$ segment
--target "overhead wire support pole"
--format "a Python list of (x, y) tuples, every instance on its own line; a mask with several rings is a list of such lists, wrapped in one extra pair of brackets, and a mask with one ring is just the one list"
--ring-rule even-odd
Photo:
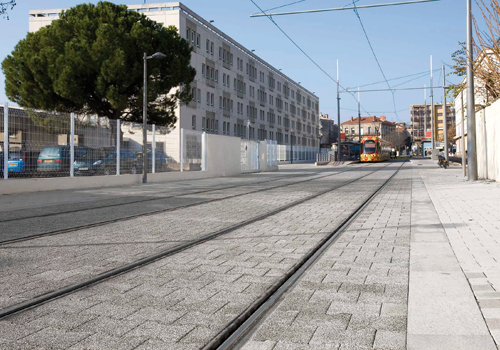
[(430, 83), (431, 83), (430, 89), (431, 93), (430, 98), (431, 96), (431, 149), (431, 158), (435, 160), (435, 134), (434, 129), (435, 129), (434, 125), (435, 123), (434, 118), (435, 120), (434, 109), (434, 104), (433, 83), (433, 78), (432, 69), (433, 65), (432, 54), (430, 57), (431, 75), (431, 79)]
[[(424, 140), (427, 141), (427, 91), (425, 83), (424, 86)], [(425, 152), (425, 147), (424, 143), (426, 142), (422, 142), (422, 154), (423, 156), (426, 155)]]
[(309, 13), (328, 12), (335, 11), (350, 10), (370, 8), (384, 7), (391, 6), (405, 5), (421, 3), (441, 1), (439, 0), (415, 0), (413, 1), (408, 1), (391, 3), (356, 6), (333, 8), (322, 9), (312, 10), (292, 11), (288, 12), (268, 13), (264, 14), (259, 13), (250, 15), (250, 17), (278, 16), (285, 15), (305, 14)]
[(468, 181), (474, 181), (478, 179), (476, 152), (476, 136), (475, 113), (474, 79), (473, 64), (473, 58), (472, 25), (471, 0), (467, 0), (467, 80), (467, 100), (466, 98), (467, 106), (467, 143), (468, 165)]
[[(361, 119), (360, 102), (360, 97), (359, 86), (358, 88), (358, 135), (360, 145), (361, 143)], [(361, 153), (361, 149), (360, 147), (360, 151)]]
[(340, 116), (340, 92), (339, 73), (339, 62), (337, 59), (337, 102), (338, 122), (338, 140), (337, 155), (338, 153), (337, 160), (340, 161), (341, 159), (341, 135)]
[(460, 92), (461, 98), (461, 149), (463, 176), (464, 177), (468, 176), (467, 175), (467, 170), (465, 146), (465, 117), (464, 98), (463, 94), (464, 96), (465, 89)]
[(445, 157), (448, 162), (449, 159), (448, 145), (447, 124), (447, 113), (446, 92), (446, 82), (445, 67), (443, 64), (442, 68), (443, 72), (443, 120), (444, 143), (444, 147)]

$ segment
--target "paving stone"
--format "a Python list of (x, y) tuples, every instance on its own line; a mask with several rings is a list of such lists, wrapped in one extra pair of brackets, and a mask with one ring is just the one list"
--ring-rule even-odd
[(406, 350), (406, 332), (396, 332), (380, 330), (377, 330), (374, 343), (373, 348), (377, 350)]

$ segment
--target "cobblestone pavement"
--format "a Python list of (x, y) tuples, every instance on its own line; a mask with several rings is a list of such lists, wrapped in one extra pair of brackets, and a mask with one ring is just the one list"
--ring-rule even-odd
[(392, 181), (366, 208), (326, 251), (285, 296), (252, 334), (247, 339), (241, 350), (307, 350), (337, 349), (346, 350), (378, 349), (397, 350), (406, 349), (406, 328), (410, 234), (411, 184), (411, 167), (404, 167)]
[[(245, 309), (345, 218), (373, 190), (392, 174), (400, 164), (393, 165), (366, 178), (229, 233), (217, 239), (203, 243), (180, 253), (27, 311), (0, 321), (0, 348), (19, 349), (196, 349), (205, 344), (224, 328), (226, 324)], [(222, 215), (233, 220), (232, 215), (240, 215), (245, 209), (238, 210), (243, 203), (232, 203), (223, 207), (215, 207), (199, 216), (199, 208), (185, 217), (194, 219), (200, 227), (206, 227), (215, 215)], [(280, 192), (268, 195), (264, 199), (260, 194), (256, 200), (264, 204), (274, 200), (283, 205), (283, 197), (292, 196), (300, 190), (305, 192), (312, 191), (303, 185)], [(330, 182), (326, 179), (322, 179), (314, 185), (320, 187)], [(156, 232), (152, 227), (140, 231)], [(177, 237), (181, 237), (186, 232), (179, 232)], [(236, 213), (230, 212), (234, 206)], [(339, 200), (344, 205), (338, 206)]]
[[(3, 209), (0, 213), (0, 241), (21, 238), (38, 234), (82, 226), (162, 210), (203, 203), (210, 200), (239, 195), (277, 186), (338, 172), (330, 167), (315, 171), (291, 173), (284, 175), (265, 176), (262, 180), (254, 176), (242, 176), (238, 182), (231, 177), (226, 184), (220, 179), (208, 179), (186, 182), (178, 182), (171, 184), (152, 184), (141, 187), (135, 186), (128, 188), (121, 187), (117, 188), (79, 191), (57, 191), (63, 204), (48, 205), (53, 201), (52, 193), (35, 193), (16, 195), (11, 201), (9, 196), (0, 196), (0, 205)], [(20, 206), (19, 200), (23, 195), (26, 202), (34, 201), (33, 206)], [(39, 196), (48, 195), (47, 206), (40, 203)], [(357, 166), (342, 169), (342, 171), (355, 169)], [(71, 202), (68, 198), (71, 192), (74, 197)], [(78, 201), (79, 196), (84, 197)], [(234, 187), (229, 189), (224, 187)]]
[[(12, 305), (59, 288), (88, 279), (101, 273), (208, 234), (260, 215), (324, 190), (362, 176), (381, 167), (368, 167), (318, 179), (249, 195), (153, 215), (58, 235), (43, 237), (33, 240), (0, 246), (0, 261), (9, 268), (0, 271), (0, 308)], [(225, 190), (226, 194), (235, 192), (240, 193), (241, 188)], [(282, 180), (293, 183), (298, 180)]]
[(500, 204), (500, 183), (481, 181), (470, 183), (463, 178), (461, 168), (451, 168), (445, 171), (432, 166), (435, 162), (429, 163), (423, 162), (419, 173), (428, 192), (460, 267), (464, 274), (472, 291), (490, 333), (493, 337), (498, 348), (500, 344)]

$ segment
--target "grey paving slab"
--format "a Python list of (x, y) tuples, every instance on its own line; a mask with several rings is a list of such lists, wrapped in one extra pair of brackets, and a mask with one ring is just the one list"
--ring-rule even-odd
[[(0, 308), (12, 305), (59, 288), (82, 281), (104, 272), (208, 234), (260, 215), (323, 190), (327, 186), (336, 186), (364, 174), (364, 172), (352, 172), (324, 178), (307, 184), (303, 183), (250, 195), (178, 210), (88, 229), (6, 245), (0, 247), (0, 261), (5, 261), (9, 268), (0, 272), (0, 302)], [(276, 233), (277, 237), (299, 227), (290, 227), (290, 221), (282, 220), (283, 224)], [(240, 266), (236, 268), (226, 265), (217, 268), (237, 271), (244, 268), (245, 262), (239, 262)], [(300, 254), (300, 248), (287, 243), (282, 252), (293, 250)], [(312, 232), (321, 231), (321, 226), (310, 225)], [(265, 269), (254, 269), (254, 273), (267, 273)], [(259, 228), (269, 232), (264, 224)], [(232, 190), (226, 190), (227, 194), (231, 194)], [(287, 179), (293, 184), (294, 179)], [(207, 266), (203, 269), (215, 268)], [(310, 215), (306, 212), (302, 215)], [(297, 243), (300, 247), (300, 239)]]
[[(411, 220), (412, 230), (412, 239), (411, 248), (407, 346), (408, 350), (429, 349), (480, 349), (484, 350), (497, 348), (481, 313), (468, 280), (465, 275), (449, 240), (446, 230), (447, 222), (440, 219), (433, 200), (429, 195), (428, 188), (428, 181), (441, 181), (439, 176), (433, 174), (432, 179), (423, 180), (427, 170), (418, 169), (413, 180), (413, 194)], [(478, 281), (478, 285), (484, 285), (484, 281)], [(481, 277), (473, 273), (470, 277)], [(494, 299), (487, 299), (487, 304)]]
[[(83, 335), (75, 344), (66, 344), (60, 348), (76, 346), (83, 342), (91, 342), (93, 334), (106, 335), (111, 345), (115, 337), (132, 338), (141, 342), (137, 349), (189, 349), (198, 348), (207, 342), (262, 294), (261, 293), (281, 276), (263, 274), (264, 270), (287, 271), (328, 232), (332, 230), (366, 197), (369, 190), (375, 188), (391, 175), (391, 170), (372, 174), (359, 188), (359, 184), (352, 184), (237, 230), (217, 239), (205, 243), (68, 296), (58, 299), (22, 314), (10, 317), (0, 323), (0, 339), (8, 344), (19, 342), (27, 336), (23, 333), (11, 334), (7, 340), (2, 337), (4, 324), (14, 324), (44, 329), (51, 327), (63, 333)], [(54, 312), (66, 312), (67, 318), (94, 317), (87, 322), (75, 327), (75, 323), (53, 325)], [(118, 320), (119, 326), (114, 334), (110, 324), (111, 320)], [(41, 348), (51, 345), (43, 338), (35, 345)], [(344, 205), (340, 207), (335, 205), (337, 198), (343, 199)], [(309, 214), (313, 212), (317, 215), (313, 221)], [(260, 266), (260, 262), (267, 262), (266, 266)], [(326, 315), (327, 303), (322, 312)]]
[(164, 184), (151, 184), (127, 186), (105, 189), (60, 191), (0, 196), (0, 241), (25, 237), (37, 234), (102, 222), (145, 213), (188, 205), (199, 204), (212, 199), (218, 199), (248, 193), (264, 188), (272, 187), (336, 172), (331, 169), (310, 169), (309, 172), (289, 173), (276, 173), (262, 176), (252, 175), (228, 178), (226, 182), (220, 178), (191, 181), (183, 181)]
[(406, 337), (409, 249), (410, 251), (410, 229), (406, 228), (391, 230), (388, 226), (404, 227), (410, 225), (411, 189), (411, 167), (403, 169), (350, 226), (329, 248), (281, 300), (270, 314), (246, 340), (240, 349), (249, 349), (267, 346), (272, 349), (405, 349)]

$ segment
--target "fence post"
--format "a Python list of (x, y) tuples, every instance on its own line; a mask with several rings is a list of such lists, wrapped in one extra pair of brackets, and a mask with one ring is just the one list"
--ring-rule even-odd
[(207, 136), (206, 132), (203, 132), (202, 135), (202, 171), (206, 171), (207, 169)]
[(181, 128), (180, 133), (180, 171), (183, 172), (184, 162), (184, 129)]
[(74, 149), (74, 138), (75, 134), (74, 125), (74, 121), (75, 117), (74, 113), (71, 113), (70, 116), (70, 165), (70, 177), (74, 177), (74, 163), (75, 159), (74, 154), (75, 156)]
[(155, 173), (155, 124), (152, 124), (152, 173)]
[(9, 109), (7, 101), (4, 106), (4, 133), (3, 162), (3, 169), (4, 169), (3, 173), (4, 179), (8, 179), (8, 166), (9, 144)]
[(120, 175), (120, 141), (121, 131), (120, 120), (118, 119), (116, 120), (117, 126), (116, 145), (116, 155), (117, 153), (116, 160), (116, 175)]

